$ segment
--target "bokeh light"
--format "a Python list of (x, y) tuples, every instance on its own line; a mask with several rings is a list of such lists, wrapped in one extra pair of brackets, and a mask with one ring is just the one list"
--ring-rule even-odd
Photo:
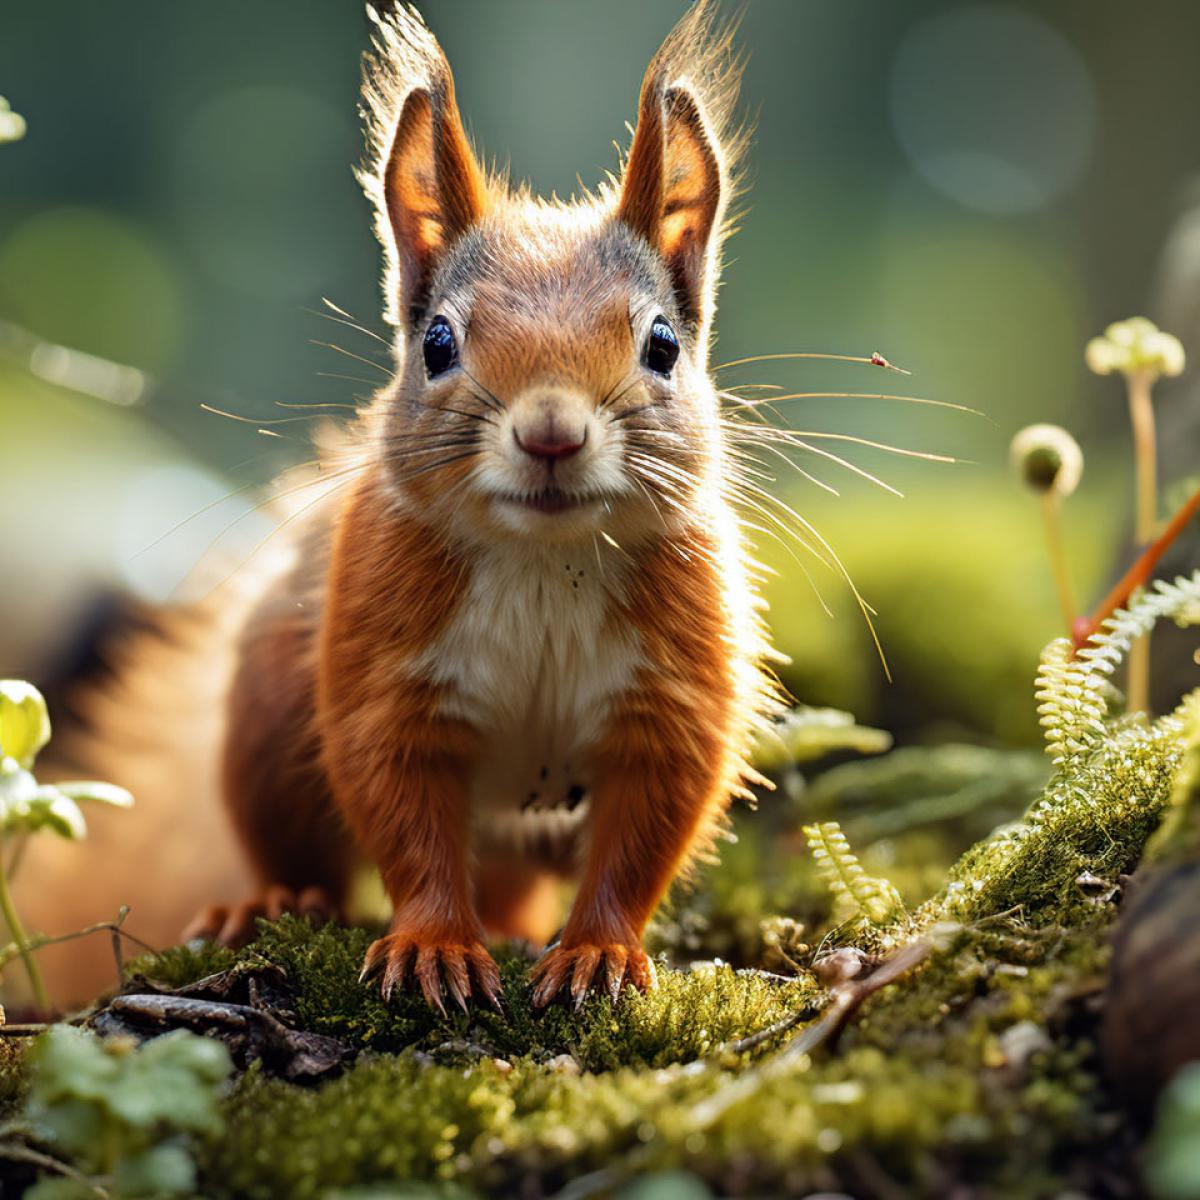
[(1048, 204), (1076, 182), (1087, 163), (1096, 135), (1096, 103), (1090, 75), (1077, 50), (1046, 21), (1014, 6), (961, 5), (920, 22), (904, 36), (891, 69), (891, 112), (898, 138), (914, 167), (928, 183), (959, 203), (982, 212), (1004, 214), (1028, 212)]

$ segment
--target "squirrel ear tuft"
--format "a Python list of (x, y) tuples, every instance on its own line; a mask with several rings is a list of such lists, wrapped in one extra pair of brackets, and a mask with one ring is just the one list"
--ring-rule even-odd
[(656, 249), (670, 270), (681, 311), (687, 321), (698, 326), (706, 320), (715, 273), (716, 249), (725, 200), (725, 185), (717, 144), (694, 93), (684, 83), (664, 88), (657, 80), (648, 79), (643, 87), (638, 121), (623, 180), (618, 216)]
[(696, 0), (665, 40), (648, 67), (641, 89), (637, 125), (623, 174), (617, 216), (657, 251), (670, 270), (682, 315), (703, 335), (712, 315), (720, 245), (727, 228), (730, 199), (739, 192), (739, 164), (750, 130), (736, 118), (738, 88), (744, 60), (733, 45), (737, 21), (721, 22), (715, 0)]
[(483, 176), (468, 143), (454, 98), (453, 85), (448, 74), (433, 88), (416, 87), (407, 95), (398, 118), (383, 177), (384, 195), (398, 260), (403, 311), (411, 315), (424, 308), (432, 275), (443, 250), (480, 220), (484, 212), (486, 192)]
[(470, 147), (457, 105), (452, 74), (439, 45), (414, 10), (400, 5), (386, 17), (378, 18), (374, 55), (367, 58), (365, 97), (372, 157), (359, 176), (376, 209), (378, 233), (388, 259), (387, 281), (389, 318), (394, 324), (415, 322), (427, 303), (431, 280), (444, 251), (483, 217), (487, 199), (486, 179)]

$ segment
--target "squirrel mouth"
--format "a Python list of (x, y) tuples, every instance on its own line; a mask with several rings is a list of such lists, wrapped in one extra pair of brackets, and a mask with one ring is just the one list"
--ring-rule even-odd
[(509, 495), (504, 497), (506, 502), (519, 507), (549, 515), (554, 515), (577, 509), (591, 502), (593, 497), (568, 493), (556, 487), (547, 487), (535, 492)]

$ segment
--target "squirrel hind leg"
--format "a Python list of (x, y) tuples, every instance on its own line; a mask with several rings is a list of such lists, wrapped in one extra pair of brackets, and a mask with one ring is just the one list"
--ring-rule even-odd
[(257, 884), (250, 896), (208, 897), (218, 901), (201, 909), (182, 932), (183, 941), (200, 938), (238, 947), (254, 939), (259, 919), (275, 920), (287, 912), (317, 921), (341, 918), (358, 855), (338, 813), (320, 759), (315, 717), (314, 630), (312, 621), (296, 617), (296, 604), (284, 581), (253, 612), (239, 642), (239, 661), (229, 693), (221, 781), (227, 814)]
[(315, 925), (341, 918), (341, 906), (322, 887), (312, 886), (297, 891), (278, 884), (267, 888), (253, 899), (232, 905), (215, 904), (204, 907), (184, 931), (181, 940), (187, 942), (197, 939), (215, 941), (227, 946), (240, 947), (255, 939), (258, 919), (276, 920), (286, 914), (304, 917)]
[(493, 938), (523, 940), (537, 947), (543, 947), (558, 927), (561, 918), (560, 877), (550, 871), (533, 864), (505, 859), (486, 857), (480, 860), (475, 873), (475, 890), (477, 911), (487, 933)]

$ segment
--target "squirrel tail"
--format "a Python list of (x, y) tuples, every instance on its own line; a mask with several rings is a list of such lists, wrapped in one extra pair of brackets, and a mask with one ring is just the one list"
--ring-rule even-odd
[[(277, 521), (276, 531), (246, 559), (219, 545), (212, 547), (186, 580), (187, 591), (202, 600), (137, 612), (127, 631), (104, 650), (111, 668), (101, 682), (78, 689), (72, 718), (57, 722), (50, 763), (38, 767), (45, 779), (98, 779), (124, 786), (135, 797), (133, 809), (88, 808), (88, 836), (79, 843), (48, 836), (32, 839), (15, 881), (14, 897), (28, 930), (58, 938), (115, 919), (127, 907), (122, 929), (155, 950), (171, 947), (203, 906), (247, 900), (255, 889), (255, 878), (222, 803), (220, 779), (228, 694), (235, 670), (241, 629), (259, 599), (303, 558), (315, 562), (320, 555), (302, 551), (300, 542), (330, 519), (328, 499), (356, 465), (353, 440), (331, 425), (313, 433), (323, 471), (308, 464), (281, 475), (265, 510)], [(112, 939), (102, 932), (45, 947), (37, 953), (51, 997), (60, 1007), (89, 1002), (119, 981)], [(123, 939), (126, 958), (140, 952), (131, 939)]]
[[(86, 685), (76, 696), (77, 719), (56, 732), (51, 762), (42, 773), (46, 778), (98, 778), (127, 788), (135, 798), (129, 811), (93, 806), (85, 811), (89, 833), (80, 843), (45, 835), (31, 840), (14, 883), (14, 898), (29, 931), (57, 938), (115, 918), (128, 907), (123, 929), (156, 949), (177, 943), (182, 929), (204, 903), (245, 898), (251, 877), (219, 799), (219, 772), (226, 694), (232, 673), (237, 632), (254, 594), (241, 580), (237, 586), (226, 585), (195, 606), (147, 612), (105, 652), (112, 668), (104, 682)], [(37, 953), (52, 999), (61, 1006), (84, 1003), (118, 982), (112, 938), (102, 932), (45, 947)], [(131, 940), (123, 938), (125, 957), (141, 952)], [(11, 971), (11, 983), (21, 983), (20, 971)]]

